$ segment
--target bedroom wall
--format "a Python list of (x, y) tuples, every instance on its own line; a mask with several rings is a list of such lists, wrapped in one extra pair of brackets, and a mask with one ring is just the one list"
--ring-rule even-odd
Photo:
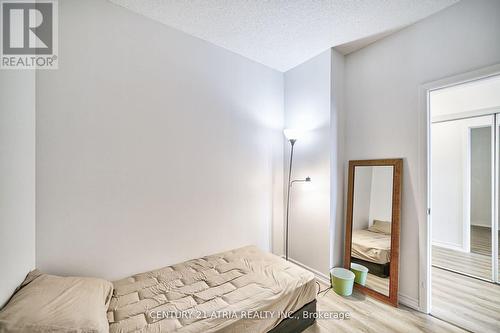
[(331, 213), (330, 232), (330, 263), (329, 267), (335, 267), (342, 266), (344, 255), (345, 211), (344, 207), (347, 197), (346, 188), (344, 185), (347, 172), (346, 163), (344, 158), (345, 136), (345, 123), (346, 119), (345, 108), (345, 56), (335, 49), (331, 49), (332, 60), (331, 65), (331, 107), (330, 132), (331, 147), (329, 152), (331, 156), (331, 182), (330, 209)]
[(484, 128), (476, 128), (471, 131), (471, 225), (482, 226), (491, 228), (492, 215), (491, 206), (491, 188), (492, 184), (491, 169), (491, 130), (488, 126)]
[[(303, 131), (303, 137), (295, 143), (292, 179), (303, 179), (309, 175), (313, 181), (309, 184), (301, 183), (293, 184), (290, 200), (289, 237), (289, 255), (291, 259), (304, 265), (328, 277), (330, 258), (330, 227), (331, 151), (332, 147), (331, 124), (331, 84), (332, 52), (328, 50), (308, 61), (284, 73), (285, 93), (285, 127), (298, 129)], [(289, 143), (285, 142), (285, 155), (284, 176), (288, 178), (288, 172), (290, 149)], [(284, 183), (286, 189), (286, 179)]]
[(393, 168), (389, 166), (377, 167), (372, 168), (372, 176), (371, 193), (369, 215), (369, 221), (370, 227), (373, 223), (373, 220), (388, 221), (392, 221), (392, 212), (393, 172)]
[[(444, 116), (456, 116), (463, 112), (488, 109), (500, 109), (500, 76), (495, 76), (490, 78), (450, 87), (432, 92), (431, 97), (431, 111), (433, 119), (438, 119)], [(471, 224), (491, 227), (491, 193), (490, 189), (491, 185), (490, 160), (491, 151), (487, 149), (486, 144), (490, 138), (489, 130), (485, 129), (479, 132), (473, 131), (471, 139), (477, 138), (478, 142), (472, 141), (473, 149), (471, 162), (481, 162), (472, 164), (471, 195), (472, 202), (471, 209)], [(446, 201), (444, 206), (450, 206)], [(449, 142), (450, 138), (444, 138)], [(441, 235), (441, 237), (446, 237), (446, 235)], [(499, 112), (493, 110), (490, 112)]]
[(59, 70), (40, 72), (37, 78), (37, 223), (36, 237), (37, 264), (42, 270), (58, 274), (92, 275), (112, 279), (216, 252), (251, 244), (270, 251), (272, 218), (282, 225), (283, 153), (283, 74), (102, 0), (82, 1), (59, 1), (59, 21), (60, 55)]
[(30, 70), (2, 70), (0, 74), (0, 254), (0, 309), (24, 279), (28, 272), (34, 268), (35, 264), (35, 72)]
[(370, 207), (372, 191), (372, 181), (373, 171), (371, 167), (356, 167), (355, 171), (354, 186), (353, 215), (353, 230), (362, 230), (368, 228), (369, 226)]
[[(432, 136), (431, 151), (432, 159), (431, 163), (432, 191), (432, 241), (435, 245), (462, 251), (469, 251), (470, 240), (467, 209), (470, 209), (470, 221), (472, 225), (477, 224), (477, 220), (486, 220), (482, 222), (491, 227), (491, 141), (491, 129), (489, 125), (493, 124), (493, 115), (435, 123), (431, 125)], [(475, 142), (474, 138), (477, 133), (482, 133), (481, 141)], [(469, 208), (467, 201), (470, 195), (471, 203)], [(470, 157), (471, 170), (467, 165)], [(469, 139), (472, 148), (469, 152)], [(469, 195), (469, 182), (471, 186)], [(431, 110), (433, 104), (431, 99)]]
[(422, 117), (419, 107), (419, 87), (424, 83), (451, 76), (500, 62), (500, 45), (498, 41), (500, 2), (485, 0), (474, 1), (464, 0), (455, 5), (373, 44), (346, 56), (345, 64), (346, 90), (345, 102), (346, 110), (345, 148), (346, 160), (391, 157), (404, 157), (401, 230), (400, 293), (403, 297), (402, 301), (413, 306), (417, 306), (419, 294), (419, 227), (424, 228), (426, 221), (425, 205), (421, 201), (424, 196), (420, 187), (425, 180), (420, 178), (426, 169), (425, 156), (425, 137), (420, 136), (418, 123)]
[(355, 168), (354, 188), (353, 213), (353, 230), (361, 230), (366, 229), (372, 225), (374, 220), (391, 221), (392, 217), (392, 189), (393, 172), (392, 167), (383, 167), (359, 166)]
[(443, 247), (466, 251), (466, 245), (464, 237), (464, 224), (465, 179), (465, 175), (467, 147), (467, 127), (470, 126), (468, 119), (454, 121), (437, 123), (431, 125), (432, 136), (431, 151), (432, 164), (431, 168), (432, 184), (432, 244)]

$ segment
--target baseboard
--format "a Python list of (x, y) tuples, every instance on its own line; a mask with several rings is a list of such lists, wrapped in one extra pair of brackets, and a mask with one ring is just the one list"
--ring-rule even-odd
[(491, 222), (489, 221), (474, 221), (476, 222), (471, 222), (471, 227), (477, 227), (491, 229)]
[(444, 248), (461, 252), (468, 253), (468, 251), (464, 250), (465, 249), (461, 246), (458, 246), (454, 244), (441, 242), (437, 241), (433, 241), (431, 246), (435, 246)]
[(419, 305), (419, 301), (416, 299), (403, 294), (398, 294), (398, 297), (399, 303), (415, 310), (420, 311), (421, 311)]
[[(293, 259), (289, 257), (289, 261), (309, 271), (314, 274), (316, 278), (322, 283), (329, 287), (330, 284), (330, 278), (324, 274), (312, 268)], [(398, 294), (399, 303), (415, 310), (420, 311), (418, 299), (413, 298), (403, 294)], [(285, 258), (285, 255), (280, 257)]]
[[(330, 278), (326, 275), (302, 263), (298, 261), (291, 258), (289, 258), (289, 261), (309, 271), (315, 275), (316, 279), (317, 279), (321, 282), (325, 283), (326, 285), (330, 285)], [(285, 256), (280, 256), (283, 258), (285, 258)]]

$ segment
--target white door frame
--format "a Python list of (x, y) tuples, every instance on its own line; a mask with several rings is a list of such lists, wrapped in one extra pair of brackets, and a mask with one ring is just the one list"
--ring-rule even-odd
[(418, 188), (419, 198), (419, 212), (418, 216), (419, 226), (419, 310), (427, 314), (431, 312), (431, 226), (430, 212), (431, 206), (430, 179), (430, 129), (431, 121), (430, 114), (429, 95), (431, 91), (482, 79), (500, 74), (500, 64), (496, 64), (488, 67), (435, 81), (424, 84), (419, 87), (419, 119), (418, 126), (419, 136), (418, 140), (419, 162)]
[(495, 139), (492, 155), (494, 160), (495, 168), (492, 175), (492, 179), (494, 180), (493, 189), (494, 204), (493, 207), (493, 223), (492, 227), (493, 231), (492, 236), (492, 266), (493, 272), (492, 277), (494, 283), (500, 283), (499, 270), (499, 252), (498, 254), (499, 245), (498, 232), (500, 223), (499, 220), (499, 200), (500, 166), (499, 167), (500, 159), (500, 118), (497, 113), (495, 117), (495, 123), (493, 128), (494, 132), (494, 141)]

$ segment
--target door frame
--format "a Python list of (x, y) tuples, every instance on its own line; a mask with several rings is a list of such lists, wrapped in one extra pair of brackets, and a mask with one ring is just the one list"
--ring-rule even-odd
[[(419, 197), (419, 210), (418, 214), (419, 228), (419, 310), (425, 313), (431, 313), (431, 244), (432, 234), (430, 210), (431, 208), (431, 196), (430, 185), (431, 179), (430, 168), (431, 162), (430, 153), (431, 133), (430, 128), (432, 121), (430, 114), (430, 92), (436, 90), (465, 83), (479, 80), (494, 76), (500, 75), (500, 63), (490, 66), (423, 84), (418, 88), (419, 108), (419, 116), (418, 127), (419, 137), (418, 141), (419, 161), (418, 189)], [(495, 218), (494, 226), (498, 229), (498, 219)], [(495, 209), (495, 217), (498, 217), (498, 209)], [(496, 208), (499, 203), (495, 203)]]

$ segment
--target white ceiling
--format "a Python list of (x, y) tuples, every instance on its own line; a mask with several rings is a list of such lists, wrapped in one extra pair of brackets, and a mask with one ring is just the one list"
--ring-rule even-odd
[[(369, 36), (383, 36), (386, 32), (394, 31), (424, 18), (455, 3), (460, 0), (109, 0), (114, 3), (189, 34), (281, 71), (290, 69), (331, 47), (362, 39), (368, 42), (373, 41)], [(364, 46), (358, 43), (357, 48)]]

